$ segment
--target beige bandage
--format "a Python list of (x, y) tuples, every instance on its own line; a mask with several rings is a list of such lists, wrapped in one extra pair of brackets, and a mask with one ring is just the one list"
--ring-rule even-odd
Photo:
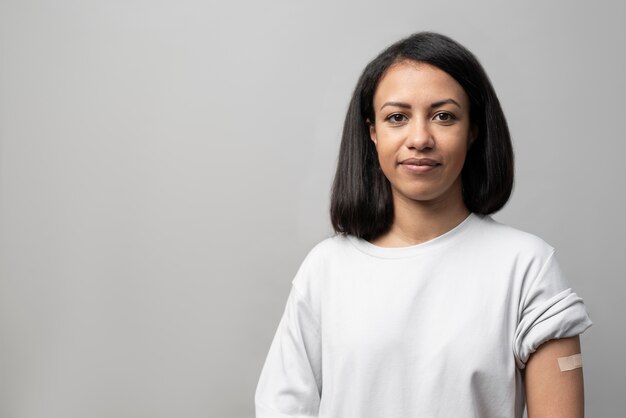
[(558, 361), (559, 367), (562, 372), (576, 369), (582, 367), (582, 357), (580, 353), (566, 357), (562, 357), (557, 359)]

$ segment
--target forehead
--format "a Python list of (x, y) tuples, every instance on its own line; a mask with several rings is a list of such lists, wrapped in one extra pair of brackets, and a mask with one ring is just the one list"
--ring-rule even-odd
[(462, 86), (452, 77), (441, 69), (427, 63), (409, 60), (405, 60), (394, 64), (383, 74), (374, 94), (374, 102), (375, 108), (387, 101), (400, 101), (416, 105), (427, 104), (444, 99), (451, 98), (459, 102), (463, 108), (469, 107), (469, 100)]

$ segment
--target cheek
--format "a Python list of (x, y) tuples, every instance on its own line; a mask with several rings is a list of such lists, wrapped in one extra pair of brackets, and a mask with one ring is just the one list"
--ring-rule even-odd
[(397, 130), (393, 132), (389, 132), (386, 130), (382, 129), (378, 132), (376, 148), (378, 156), (378, 159), (381, 165), (389, 165), (396, 161), (397, 155), (402, 145), (402, 134)]
[(379, 142), (379, 147), (377, 148), (378, 154), (378, 158), (379, 164), (384, 174), (387, 178), (394, 173), (391, 171), (396, 167), (396, 156), (394, 151), (389, 147), (381, 146)]
[(454, 135), (451, 135), (449, 144), (451, 145), (448, 150), (448, 154), (454, 161), (456, 165), (463, 165), (467, 152), (469, 148), (469, 131), (466, 129), (462, 129)]
[(454, 172), (454, 176), (455, 178), (460, 176), (464, 166), (466, 154), (466, 152), (459, 152), (454, 162), (454, 169), (453, 167)]
[(459, 147), (455, 152), (457, 161), (458, 159), (461, 165), (464, 161), (467, 154), (467, 151), (468, 149), (465, 143), (459, 146)]
[(466, 150), (464, 149), (458, 149), (451, 155), (452, 159), (452, 165), (453, 165), (455, 169), (460, 171), (463, 165), (464, 165), (466, 154)]

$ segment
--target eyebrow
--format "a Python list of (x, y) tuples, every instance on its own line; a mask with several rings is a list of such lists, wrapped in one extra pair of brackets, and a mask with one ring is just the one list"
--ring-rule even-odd
[(440, 107), (446, 104), (453, 104), (457, 106), (459, 108), (461, 108), (460, 104), (458, 102), (451, 98), (449, 98), (447, 99), (432, 103), (430, 107), (433, 109), (436, 108)]
[(411, 105), (407, 103), (401, 102), (395, 102), (391, 101), (393, 102), (387, 102), (380, 107), (379, 111), (383, 109), (384, 107), (389, 106), (393, 106), (397, 107), (410, 109), (411, 107)]
[[(450, 98), (434, 102), (430, 106), (430, 108), (433, 109), (440, 107), (446, 104), (453, 104), (460, 108), (461, 108), (460, 104), (452, 98)], [(409, 109), (412, 108), (410, 104), (403, 102), (399, 102), (391, 101), (387, 102), (380, 107), (379, 111), (383, 109), (384, 107), (388, 106), (392, 106)]]

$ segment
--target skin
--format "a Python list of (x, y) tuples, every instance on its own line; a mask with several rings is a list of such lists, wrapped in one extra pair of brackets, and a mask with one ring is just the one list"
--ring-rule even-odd
[[(382, 171), (391, 183), (394, 206), (394, 221), (389, 232), (374, 240), (374, 244), (385, 247), (398, 247), (419, 244), (445, 233), (463, 221), (470, 214), (462, 200), (460, 175), (468, 148), (476, 135), (476, 130), (471, 127), (469, 115), (469, 99), (461, 86), (449, 75), (433, 66), (412, 61), (403, 61), (392, 66), (381, 79), (374, 96), (375, 121), (370, 121), (370, 137), (376, 146)], [(439, 164), (428, 172), (418, 173), (409, 170), (406, 164), (401, 163), (409, 158), (427, 158), (435, 161)]]
[(531, 355), (525, 370), (525, 382), (528, 416), (530, 418), (584, 418), (584, 389), (582, 368), (562, 372), (559, 367), (557, 358), (567, 357), (581, 352), (579, 336), (554, 340), (542, 344), (536, 352)]
[[(402, 61), (391, 66), (380, 81), (373, 99), (375, 120), (369, 121), (370, 137), (377, 149), (381, 169), (391, 184), (394, 207), (394, 221), (389, 232), (373, 240), (373, 244), (384, 247), (401, 247), (419, 244), (443, 234), (461, 223), (470, 214), (463, 201), (460, 175), (467, 151), (478, 134), (476, 127), (472, 126), (469, 115), (469, 100), (463, 88), (448, 74), (430, 65), (413, 61)], [(548, 341), (541, 345), (531, 356), (524, 371), (524, 377), (529, 418), (581, 418), (584, 414), (582, 369), (560, 372), (557, 358), (580, 353), (579, 337)], [(437, 165), (424, 171), (412, 169), (405, 163), (409, 158), (433, 160)]]

